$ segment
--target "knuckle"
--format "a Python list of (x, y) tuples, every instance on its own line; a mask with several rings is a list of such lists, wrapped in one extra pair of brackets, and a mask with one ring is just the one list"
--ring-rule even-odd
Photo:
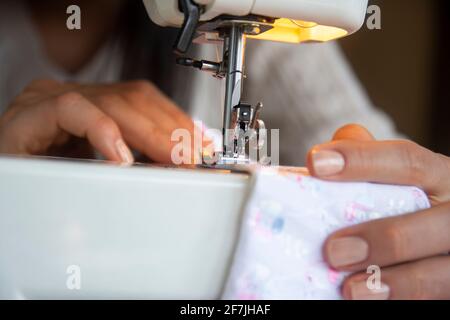
[(419, 185), (426, 177), (426, 154), (423, 149), (423, 148), (414, 142), (410, 141), (405, 141), (398, 144), (398, 149), (400, 153), (401, 160), (405, 163), (405, 167), (407, 175), (415, 182)]
[(37, 99), (42, 97), (42, 95), (41, 94), (35, 91), (25, 89), (24, 91), (14, 98), (14, 99), (11, 103), (9, 108), (23, 106), (28, 106), (32, 103), (29, 102), (33, 102), (39, 100)]
[(40, 88), (43, 86), (54, 84), (57, 84), (57, 81), (50, 79), (44, 78), (40, 78), (38, 79), (32, 80), (25, 88), (25, 90), (32, 90), (36, 88)]
[(417, 268), (413, 268), (413, 269), (410, 273), (409, 279), (408, 280), (410, 284), (411, 299), (414, 300), (425, 300), (429, 298), (429, 290), (426, 289), (428, 280), (427, 280), (422, 271)]
[(428, 170), (429, 175), (427, 175), (429, 187), (430, 191), (433, 192), (436, 199), (440, 199), (440, 202), (445, 202), (450, 200), (450, 158), (440, 154), (430, 151), (433, 162), (432, 166), (433, 170), (432, 171)]
[(129, 83), (137, 90), (140, 91), (144, 91), (153, 90), (154, 88), (154, 86), (150, 81), (146, 80), (136, 80)]
[(148, 141), (145, 145), (144, 150), (148, 155), (151, 155), (157, 152), (166, 150), (168, 145), (170, 144), (170, 139), (164, 134), (155, 126), (149, 126), (149, 128), (147, 128), (145, 134), (147, 142)]
[(142, 99), (144, 97), (154, 92), (155, 87), (152, 83), (146, 80), (138, 80), (128, 83), (129, 87), (129, 89), (127, 92), (128, 98)]
[(372, 157), (368, 154), (367, 149), (365, 144), (359, 143), (352, 143), (352, 147), (351, 148), (347, 154), (347, 159), (345, 160), (349, 161), (350, 168), (351, 167), (356, 167), (361, 169), (362, 170), (370, 169), (372, 166)]
[(107, 113), (111, 110), (124, 105), (125, 103), (123, 98), (120, 94), (114, 93), (107, 93), (109, 94), (104, 94), (99, 96), (94, 100), (97, 105), (104, 111)]
[(84, 98), (80, 93), (73, 91), (69, 91), (57, 96), (55, 99), (55, 103), (58, 108), (70, 108), (75, 106), (85, 99)]
[(146, 128), (145, 134), (147, 141), (151, 141), (160, 138), (160, 133), (156, 126), (150, 125)]
[(100, 115), (93, 124), (93, 129), (103, 133), (104, 134), (112, 135), (116, 133), (117, 129), (115, 122), (109, 117), (105, 115)]
[(404, 260), (408, 253), (407, 250), (407, 245), (408, 243), (407, 236), (403, 227), (399, 222), (394, 222), (389, 224), (384, 230), (383, 237), (386, 242), (385, 243), (389, 244), (390, 255), (389, 260), (400, 262)]

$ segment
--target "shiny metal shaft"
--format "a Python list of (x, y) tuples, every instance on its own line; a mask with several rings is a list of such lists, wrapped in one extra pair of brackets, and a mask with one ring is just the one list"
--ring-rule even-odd
[(228, 33), (225, 37), (224, 48), (224, 61), (228, 61), (227, 65), (226, 86), (223, 123), (223, 149), (225, 157), (234, 157), (233, 136), (233, 131), (235, 128), (236, 123), (233, 123), (233, 108), (240, 104), (243, 87), (245, 50), (246, 40), (244, 30), (244, 26), (236, 24), (231, 25)]

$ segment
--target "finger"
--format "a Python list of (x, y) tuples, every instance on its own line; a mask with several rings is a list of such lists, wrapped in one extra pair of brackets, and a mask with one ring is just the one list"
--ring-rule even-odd
[(8, 110), (9, 115), (7, 116), (13, 115), (27, 107), (44, 101), (53, 96), (62, 89), (62, 85), (58, 81), (50, 79), (39, 79), (33, 81), (26, 86), (21, 94), (14, 99), (10, 105), (15, 107)]
[(151, 102), (159, 107), (157, 108), (149, 108), (148, 104), (143, 108), (146, 110), (160, 110), (166, 114), (176, 125), (172, 127), (169, 131), (173, 131), (174, 128), (184, 128), (191, 129), (193, 125), (192, 119), (178, 107), (175, 103), (153, 84), (147, 81), (135, 81), (126, 83), (127, 86), (131, 86), (136, 92), (141, 93), (146, 97), (147, 104)]
[(337, 141), (314, 147), (308, 156), (308, 168), (312, 175), (320, 178), (337, 181), (365, 181), (392, 184), (413, 185), (420, 187), (437, 200), (450, 199), (450, 164), (448, 158), (434, 153), (414, 143), (407, 141), (387, 141), (383, 142), (371, 141), (347, 141)]
[[(187, 138), (182, 140), (183, 149), (188, 156), (184, 157), (183, 164), (201, 163), (202, 149), (210, 147), (212, 141), (203, 136), (202, 128), (195, 125), (192, 119), (181, 110), (152, 84), (146, 81), (133, 81), (110, 86), (84, 86), (81, 90), (86, 95), (107, 114), (113, 118), (119, 125), (125, 137), (132, 147), (144, 153), (157, 162), (181, 164), (172, 160), (172, 149), (181, 142), (173, 141), (172, 136), (177, 136), (178, 131), (188, 131)], [(99, 95), (99, 90), (104, 93)]]
[(351, 124), (344, 126), (337, 130), (334, 135), (332, 139), (334, 141), (344, 140), (365, 141), (374, 141), (375, 139), (371, 133), (365, 128), (359, 125), (355, 124)]
[[(206, 145), (207, 141), (202, 141), (203, 134), (201, 128), (197, 128), (190, 118), (182, 120), (176, 119), (175, 115), (170, 114), (166, 111), (168, 106), (173, 107), (173, 104), (159, 99), (156, 96), (150, 99), (147, 94), (143, 94), (144, 90), (140, 88), (137, 90), (134, 86), (133, 90), (129, 89), (126, 93), (121, 95), (113, 94), (105, 94), (101, 96), (94, 96), (92, 99), (99, 105), (101, 105), (104, 111), (117, 122), (125, 138), (132, 147), (147, 155), (152, 160), (163, 163), (168, 163), (181, 164), (181, 163), (172, 159), (172, 152), (176, 145), (182, 144), (182, 149), (184, 152), (182, 164), (192, 164), (201, 163), (201, 153), (202, 145)], [(173, 141), (172, 137), (177, 135), (177, 131), (182, 131), (184, 139)], [(176, 110), (176, 114), (183, 114), (180, 110)]]
[(171, 142), (169, 133), (161, 128), (160, 119), (149, 118), (137, 109), (128, 101), (124, 100), (121, 96), (112, 94), (107, 94), (99, 98), (90, 98), (101, 106), (105, 113), (116, 122), (124, 138), (132, 148), (137, 150), (144, 154), (154, 161), (165, 163), (170, 163)]
[(450, 204), (448, 203), (418, 213), (377, 220), (354, 226), (336, 232), (327, 239), (324, 246), (324, 258), (330, 266), (336, 269), (350, 271), (357, 271), (366, 269), (370, 265), (377, 265), (382, 267), (439, 255), (450, 250)]
[(18, 153), (39, 154), (44, 152), (51, 145), (58, 142), (64, 131), (79, 137), (86, 137), (94, 147), (108, 159), (125, 163), (132, 163), (133, 159), (129, 150), (124, 143), (119, 130), (114, 122), (80, 94), (72, 92), (36, 103), (33, 108), (28, 108), (19, 114), (15, 115), (13, 121), (6, 127), (10, 128), (5, 131), (9, 139), (3, 139), (2, 148), (9, 153)]
[[(172, 131), (179, 126), (173, 117), (172, 119), (164, 110), (167, 107), (160, 102), (156, 95), (152, 96), (139, 87), (134, 86), (132, 87), (129, 86), (125, 89), (119, 84), (112, 86), (94, 87), (88, 86), (81, 91), (87, 91), (87, 96), (106, 113), (109, 114), (123, 113), (125, 109), (139, 113), (141, 118), (147, 118), (149, 121), (157, 123), (159, 129), (168, 133)], [(99, 90), (104, 90), (100, 95)]]
[(383, 269), (379, 275), (381, 279), (377, 279), (375, 273), (372, 274), (362, 273), (351, 276), (344, 281), (342, 288), (343, 297), (348, 300), (385, 300), (389, 299), (394, 300), (427, 300), (450, 299), (450, 261), (450, 257), (446, 256), (441, 256)]
[(155, 86), (151, 82), (141, 80), (122, 83), (112, 86), (104, 86), (103, 88), (112, 94), (100, 97), (98, 104), (103, 108), (114, 108), (114, 104), (108, 102), (113, 93), (118, 93), (125, 101), (129, 105), (135, 110), (139, 111), (150, 120), (156, 121), (160, 130), (165, 131), (170, 135), (175, 129), (184, 128), (193, 132), (194, 125), (192, 119), (188, 116)]
[(61, 83), (59, 81), (51, 79), (38, 79), (33, 81), (28, 85), (27, 85), (24, 91), (44, 92), (45, 93), (50, 92), (53, 90), (61, 87)]
[(151, 159), (157, 162), (177, 165), (184, 164), (197, 164), (201, 163), (201, 158), (202, 136), (196, 129), (196, 133), (184, 128), (175, 129), (172, 133), (162, 129), (150, 119), (144, 117), (139, 113), (135, 111), (124, 113), (118, 123), (121, 128), (125, 138), (130, 144), (134, 148), (144, 153)]
[[(156, 162), (169, 164), (172, 163), (171, 156), (171, 151), (173, 147), (170, 137), (171, 137), (165, 130), (161, 130), (154, 122), (144, 117), (139, 113), (134, 111), (125, 114), (119, 122), (119, 125), (122, 129), (124, 136), (133, 148), (135, 148), (146, 155), (151, 159)], [(128, 125), (133, 122), (132, 126)]]
[(94, 148), (104, 155), (107, 159), (127, 164), (132, 164), (134, 160), (131, 152), (123, 140), (121, 133), (117, 125), (113, 120), (80, 94), (75, 92), (69, 92), (51, 100), (47, 107), (54, 108), (51, 104), (56, 105), (56, 117), (54, 118), (58, 127), (67, 132), (78, 137), (87, 138)]

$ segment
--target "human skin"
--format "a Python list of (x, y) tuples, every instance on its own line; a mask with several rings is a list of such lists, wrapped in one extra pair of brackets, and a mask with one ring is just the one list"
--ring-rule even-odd
[[(338, 130), (331, 142), (316, 146), (308, 153), (308, 167), (313, 176), (330, 181), (366, 181), (380, 183), (418, 186), (425, 191), (432, 205), (431, 209), (396, 217), (376, 220), (337, 231), (328, 237), (323, 246), (324, 259), (333, 269), (354, 273), (343, 282), (342, 295), (346, 299), (450, 299), (450, 258), (447, 254), (450, 250), (450, 158), (433, 152), (409, 141), (375, 141), (371, 134), (364, 128), (356, 125), (348, 125)], [(381, 267), (381, 287), (377, 290), (369, 290), (366, 281), (370, 275), (366, 271), (371, 264)]]
[[(175, 144), (171, 138), (175, 129), (185, 129), (193, 135), (198, 130), (189, 116), (184, 113), (167, 97), (148, 81), (135, 81), (103, 85), (85, 85), (70, 83), (61, 83), (51, 80), (38, 80), (31, 83), (10, 105), (7, 111), (0, 118), (0, 153), (8, 154), (45, 155), (52, 148), (66, 144), (71, 137), (84, 138), (108, 160), (130, 165), (134, 160), (129, 146), (157, 162), (164, 163), (172, 163), (171, 152)], [(194, 150), (193, 155), (201, 152), (201, 150)], [(193, 148), (191, 144), (185, 148)]]

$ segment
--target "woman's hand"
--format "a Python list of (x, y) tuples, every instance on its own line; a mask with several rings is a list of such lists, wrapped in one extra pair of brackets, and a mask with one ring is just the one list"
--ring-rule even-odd
[(171, 151), (174, 144), (171, 140), (172, 132), (176, 129), (186, 129), (193, 133), (195, 128), (194, 123), (151, 83), (144, 81), (138, 81), (106, 85), (63, 84), (52, 80), (39, 80), (30, 84), (12, 103), (5, 114), (0, 117), (0, 153), (44, 155), (49, 149), (66, 144), (70, 137), (86, 138), (93, 147), (109, 160), (129, 164), (133, 163), (133, 157), (128, 145), (157, 162), (171, 163)]
[[(407, 141), (375, 141), (369, 132), (363, 128), (355, 125), (351, 125), (340, 129), (335, 135), (332, 142), (314, 147), (310, 152), (308, 158), (308, 168), (313, 175), (322, 179), (337, 181), (361, 181), (418, 186), (426, 192), (432, 204), (432, 209), (397, 217), (377, 220), (341, 230), (331, 235), (324, 245), (324, 257), (331, 267), (343, 271), (349, 271), (354, 273), (343, 282), (342, 293), (345, 299), (450, 299), (450, 217), (450, 158), (432, 152), (414, 143)], [(383, 284), (379, 290), (369, 290), (366, 281), (371, 274), (366, 273), (367, 268), (372, 265), (381, 267), (381, 280)]]

